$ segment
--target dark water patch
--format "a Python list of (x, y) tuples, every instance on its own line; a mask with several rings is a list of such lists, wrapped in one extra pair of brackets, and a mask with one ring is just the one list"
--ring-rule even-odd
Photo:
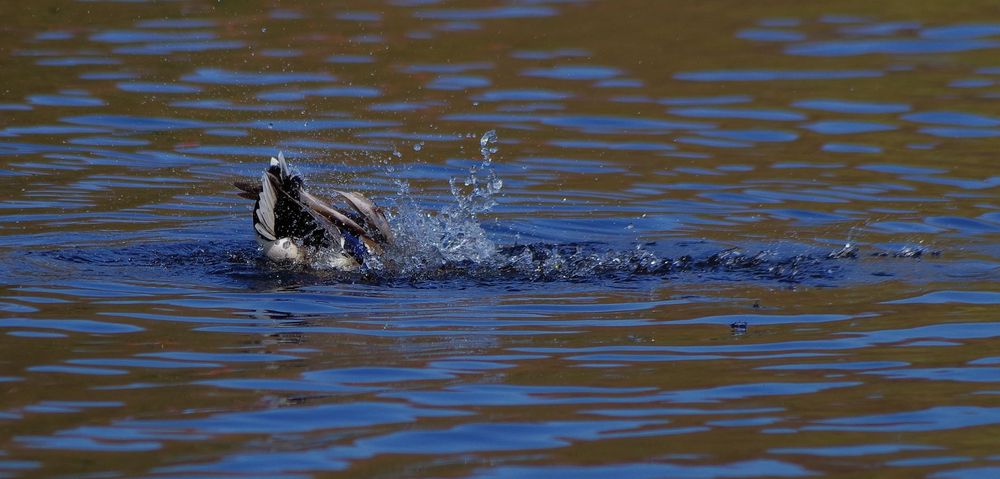
[(12, 103), (0, 103), (0, 111), (29, 111), (34, 110), (32, 106), (26, 104)]
[(683, 72), (675, 74), (674, 78), (680, 80), (706, 82), (739, 81), (737, 82), (774, 81), (787, 80), (791, 81), (853, 79), (864, 78), (874, 78), (883, 76), (883, 72), (874, 70), (741, 70), (718, 70), (710, 71)]
[(152, 451), (160, 449), (161, 443), (149, 441), (130, 441), (126, 442), (116, 441), (98, 441), (90, 438), (47, 436), (21, 436), (16, 439), (23, 447), (34, 449), (45, 449), (68, 450), (100, 452), (129, 452)]
[(118, 89), (129, 92), (144, 93), (167, 94), (197, 93), (202, 91), (202, 87), (172, 83), (133, 82), (122, 82), (117, 84)]
[(556, 101), (568, 99), (573, 96), (571, 93), (559, 91), (532, 89), (521, 89), (519, 90), (493, 90), (484, 92), (473, 97), (475, 101), (499, 102), (506, 101)]
[(621, 74), (622, 70), (612, 67), (589, 65), (562, 65), (548, 68), (536, 68), (524, 70), (521, 75), (532, 77), (567, 80), (601, 80), (613, 78)]
[(512, 58), (527, 60), (548, 60), (564, 58), (588, 57), (592, 54), (587, 50), (579, 48), (562, 48), (553, 50), (518, 50), (511, 53)]
[(300, 433), (313, 431), (372, 426), (404, 422), (409, 423), (423, 417), (451, 417), (469, 414), (458, 410), (420, 408), (402, 404), (385, 402), (359, 402), (355, 403), (272, 409), (256, 411), (215, 414), (199, 418), (170, 420), (126, 420), (115, 423), (117, 427), (172, 433), (184, 433), (190, 431), (211, 435), (225, 434)]
[(538, 123), (543, 125), (575, 130), (588, 133), (663, 132), (679, 129), (705, 129), (715, 127), (710, 123), (677, 121), (619, 116), (577, 115), (538, 115), (502, 113), (467, 113), (443, 115), (442, 119), (448, 121), (464, 121), (494, 123)]
[(122, 60), (116, 58), (96, 57), (91, 57), (81, 56), (79, 57), (67, 57), (43, 58), (36, 61), (36, 65), (45, 66), (69, 67), (78, 66), (111, 65), (122, 64)]
[(496, 466), (477, 470), (474, 476), (478, 479), (511, 479), (515, 478), (534, 479), (542, 479), (552, 477), (572, 477), (584, 479), (594, 479), (621, 474), (627, 477), (638, 479), (650, 479), (666, 477), (687, 478), (741, 478), (764, 477), (798, 477), (814, 475), (812, 471), (799, 465), (770, 459), (759, 459), (712, 465), (673, 464), (664, 462), (648, 463), (631, 463), (608, 465), (580, 465)]
[(469, 62), (467, 63), (449, 63), (441, 64), (435, 63), (407, 65), (399, 68), (401, 72), (413, 74), (424, 73), (449, 74), (458, 74), (472, 71), (487, 70), (493, 70), (494, 64), (490, 62)]
[(484, 88), (489, 86), (493, 83), (489, 78), (481, 76), (465, 75), (441, 75), (427, 83), (424, 87), (433, 90), (457, 91), (478, 88)]
[(954, 88), (983, 88), (993, 86), (995, 82), (989, 79), (984, 79), (971, 78), (967, 79), (954, 80), (949, 82), (948, 86)]
[(806, 43), (791, 45), (784, 50), (789, 55), (835, 57), (875, 54), (900, 55), (905, 54), (937, 54), (996, 48), (1000, 46), (1000, 42), (987, 40), (963, 39), (867, 39), (863, 40), (844, 40)]
[(238, 130), (230, 128), (213, 128), (203, 132), (207, 135), (216, 136), (222, 136), (230, 138), (242, 138), (250, 135), (250, 132), (243, 130)]
[(471, 21), (451, 21), (449, 22), (441, 23), (434, 26), (434, 30), (444, 32), (459, 32), (474, 31), (482, 29), (482, 25), (480, 23)]
[(4, 318), (0, 321), (0, 328), (21, 328), (52, 329), (71, 332), (95, 334), (119, 334), (143, 331), (141, 327), (126, 324), (89, 320), (80, 320), (66, 319), (62, 320), (50, 319), (36, 319)]
[(945, 173), (949, 170), (941, 168), (931, 168), (911, 165), (895, 164), (880, 163), (878, 164), (870, 164), (857, 166), (858, 169), (896, 175), (929, 175)]
[(169, 104), (174, 107), (207, 110), (238, 111), (263, 112), (277, 112), (284, 111), (301, 110), (301, 106), (295, 104), (249, 103), (234, 103), (230, 100), (218, 99), (201, 99), (199, 100), (194, 100), (174, 101)]
[[(1000, 233), (1000, 225), (968, 218), (949, 216), (943, 217), (929, 217), (924, 220), (929, 225), (945, 229), (956, 231), (971, 235), (978, 234)], [(969, 189), (984, 189), (990, 187), (986, 185), (972, 184)]]
[(840, 135), (890, 131), (899, 128), (895, 125), (886, 123), (863, 121), (849, 120), (823, 120), (803, 125), (802, 127), (813, 132), (826, 135)]
[(64, 338), (68, 335), (60, 333), (43, 332), (35, 331), (11, 331), (7, 333), (7, 335), (16, 337), (33, 338)]
[(929, 293), (916, 297), (890, 301), (885, 304), (946, 304), (950, 303), (963, 304), (1000, 304), (1000, 293), (996, 292), (982, 291), (952, 291), (937, 291)]
[(275, 391), (284, 393), (299, 392), (304, 392), (322, 394), (361, 394), (375, 391), (379, 389), (366, 387), (348, 386), (341, 384), (302, 380), (278, 379), (263, 379), (244, 378), (240, 379), (222, 379), (198, 381), (195, 384), (225, 389), (261, 391)]
[(216, 26), (216, 21), (206, 19), (184, 18), (162, 18), (164, 19), (142, 20), (135, 23), (136, 28), (159, 29), (177, 29), (200, 28), (208, 28)]
[(881, 114), (904, 113), (912, 109), (909, 105), (900, 103), (866, 102), (832, 99), (813, 99), (796, 101), (792, 105), (798, 108), (810, 109), (840, 113), (853, 114)]
[(87, 366), (99, 366), (127, 368), (179, 369), (182, 368), (220, 368), (223, 364), (216, 363), (181, 361), (173, 361), (127, 358), (89, 358), (87, 359), (72, 359), (67, 361), (68, 364)]
[[(32, 252), (24, 266), (54, 271), (70, 271), (114, 280), (97, 286), (70, 283), (58, 288), (68, 294), (91, 296), (103, 291), (98, 297), (113, 294), (135, 295), (128, 281), (146, 281), (152, 271), (176, 285), (212, 284), (241, 288), (270, 288), (280, 284), (310, 285), (345, 283), (376, 284), (395, 287), (445, 288), (460, 285), (498, 286), (550, 282), (626, 282), (660, 278), (686, 283), (712, 281), (755, 281), (832, 286), (845, 281), (876, 280), (867, 273), (871, 266), (857, 267), (851, 255), (803, 254), (783, 255), (769, 250), (750, 255), (737, 250), (691, 255), (668, 256), (665, 248), (649, 245), (630, 249), (590, 243), (556, 245), (550, 244), (532, 244), (501, 247), (479, 261), (425, 258), (401, 271), (402, 265), (383, 265), (360, 274), (349, 274), (270, 264), (258, 256), (249, 242), (210, 242), (163, 245), (154, 243), (111, 250), (81, 248)], [(6, 320), (7, 327), (78, 330), (100, 332), (96, 322), (93, 331), (84, 326), (91, 324), (58, 321), (51, 323), (28, 320)], [(142, 329), (127, 325), (114, 325), (117, 329), (109, 332), (130, 332)], [(867, 261), (889, 261), (882, 268), (893, 268), (893, 258), (872, 258)]]
[(753, 97), (748, 95), (721, 95), (717, 96), (697, 97), (678, 97), (660, 98), (654, 102), (664, 105), (675, 106), (719, 105), (747, 103), (753, 101)]
[(39, 41), (56, 41), (67, 40), (71, 39), (75, 37), (75, 33), (73, 32), (58, 30), (50, 30), (52, 31), (41, 32), (37, 33), (34, 38)]
[(920, 112), (903, 115), (902, 118), (909, 121), (920, 123), (942, 125), (948, 125), (978, 128), (988, 128), (1000, 126), (1000, 119), (968, 113), (951, 111), (936, 111), (932, 112)]
[(87, 72), (79, 74), (79, 78), (85, 80), (97, 81), (102, 80), (131, 80), (139, 77), (139, 75), (133, 72), (125, 71), (107, 71), (103, 72)]
[(313, 120), (272, 119), (268, 120), (257, 120), (236, 125), (259, 130), (270, 130), (282, 132), (308, 132), (332, 130), (385, 127), (393, 127), (398, 126), (399, 122), (389, 121), (352, 119), (325, 119)]
[[(972, 461), (971, 457), (959, 456), (933, 456), (931, 457), (894, 460), (885, 462), (885, 466), (896, 467), (919, 467), (943, 465)], [(941, 474), (933, 474), (927, 477), (941, 477)], [(1000, 468), (997, 468), (997, 472), (1000, 472)]]
[(143, 43), (166, 42), (175, 42), (182, 41), (186, 42), (207, 41), (216, 39), (216, 34), (209, 31), (193, 31), (189, 30), (172, 32), (161, 31), (137, 30), (109, 30), (94, 34), (88, 38), (92, 41), (110, 43)]
[(779, 365), (758, 367), (757, 369), (766, 370), (786, 370), (809, 371), (867, 371), (879, 369), (896, 368), (908, 367), (910, 363), (902, 361), (853, 361), (851, 362), (840, 362), (785, 364)]
[(487, 20), (533, 18), (554, 16), (558, 13), (557, 9), (548, 6), (512, 5), (506, 6), (477, 9), (448, 9), (420, 10), (413, 13), (414, 18), (434, 20)]
[(349, 98), (373, 98), (381, 96), (382, 93), (380, 89), (372, 87), (356, 86), (329, 86), (316, 88), (288, 90), (269, 91), (258, 93), (255, 98), (264, 101), (278, 101), (282, 102), (301, 101), (310, 97), (331, 98), (336, 98), (340, 97)]
[(90, 115), (72, 116), (62, 118), (62, 122), (73, 124), (84, 125), (92, 127), (111, 128), (126, 131), (163, 131), (179, 129), (191, 129), (211, 127), (213, 124), (197, 120), (181, 118), (161, 117), (148, 117), (128, 115), (108, 114), (94, 114)]
[(713, 316), (704, 317), (685, 320), (678, 320), (670, 321), (670, 325), (693, 324), (717, 324), (726, 325), (741, 321), (749, 324), (762, 325), (795, 324), (807, 324), (849, 320), (857, 318), (855, 316), (836, 314), (781, 315), (774, 315), (753, 314), (749, 315), (735, 315)]
[(607, 79), (598, 81), (593, 84), (595, 87), (602, 88), (641, 88), (646, 84), (641, 80), (630, 78), (614, 78), (612, 79)]
[(0, 130), (0, 137), (5, 136), (38, 135), (63, 135), (92, 134), (109, 133), (109, 130), (102, 128), (76, 126), (54, 125), (35, 125), (37, 126), (19, 127), (10, 127)]
[(872, 145), (852, 143), (827, 143), (822, 146), (822, 151), (837, 153), (856, 153), (877, 154), (883, 152), (882, 148)]
[(799, 138), (798, 134), (792, 131), (774, 130), (759, 129), (739, 130), (703, 130), (698, 132), (698, 135), (737, 141), (756, 142), (788, 142), (793, 141)]
[(804, 40), (807, 36), (801, 32), (790, 30), (752, 28), (742, 30), (736, 33), (736, 37), (741, 39), (764, 42), (792, 42)]
[(846, 417), (816, 421), (813, 425), (805, 426), (804, 430), (841, 431), (850, 431), (876, 433), (945, 431), (956, 429), (1000, 424), (1000, 408), (992, 407), (960, 406), (939, 406), (921, 410), (864, 416)]
[(805, 120), (806, 116), (799, 113), (786, 110), (750, 109), (724, 108), (693, 107), (691, 108), (674, 108), (667, 111), (671, 114), (681, 116), (701, 118), (719, 118), (742, 119), (760, 120), (769, 121), (798, 121)]
[(853, 457), (869, 455), (884, 455), (912, 451), (920, 451), (939, 450), (939, 447), (923, 445), (905, 444), (864, 444), (862, 445), (832, 446), (824, 447), (807, 447), (775, 448), (768, 451), (769, 453), (778, 454), (807, 455), (825, 457)]
[(920, 128), (918, 132), (937, 137), (948, 138), (988, 138), (1000, 136), (1000, 129), (990, 128), (973, 128), (951, 127), (927, 127), (929, 128)]
[(244, 42), (235, 40), (222, 41), (186, 42), (171, 42), (153, 43), (142, 45), (115, 47), (113, 53), (124, 55), (168, 55), (176, 53), (202, 52), (224, 50), (240, 50), (244, 49), (246, 45)]
[(32, 105), (43, 106), (74, 107), (97, 107), (106, 105), (105, 101), (101, 99), (92, 97), (83, 94), (81, 95), (32, 95), (27, 97), (27, 101)]
[(260, 51), (261, 56), (276, 58), (290, 58), (301, 57), (303, 54), (302, 50), (290, 49), (270, 48), (272, 49), (265, 49)]
[(245, 72), (235, 71), (218, 68), (199, 68), (192, 74), (186, 75), (181, 78), (185, 82), (227, 85), (253, 85), (257, 86), (278, 85), (292, 83), (306, 83), (331, 82), (337, 80), (332, 74), (326, 73), (271, 72)]
[(676, 150), (675, 146), (667, 143), (645, 142), (614, 142), (595, 140), (555, 140), (548, 142), (552, 145), (564, 148), (585, 149), (591, 149), (617, 151), (667, 151)]
[(89, 367), (54, 365), (29, 366), (26, 370), (35, 373), (55, 373), (72, 375), (77, 376), (115, 376), (128, 374), (128, 371), (117, 369)]
[(125, 137), (113, 137), (101, 136), (99, 137), (84, 137), (71, 139), (66, 142), (73, 145), (96, 146), (144, 146), (150, 143), (148, 140)]
[(740, 142), (725, 140), (694, 137), (677, 137), (674, 142), (685, 144), (689, 144), (721, 148), (749, 148), (753, 146), (753, 143)]
[(839, 32), (848, 36), (886, 36), (895, 35), (903, 32), (919, 30), (922, 26), (921, 22), (911, 21), (891, 21), (884, 22), (845, 26), (838, 29)]
[(418, 102), (408, 101), (406, 102), (373, 103), (368, 106), (368, 110), (380, 112), (395, 112), (418, 111), (443, 105), (442, 103), (437, 101), (426, 101)]
[(373, 63), (377, 60), (374, 56), (368, 55), (332, 55), (326, 58), (326, 62), (337, 64), (368, 64)]
[(949, 381), (984, 383), (1000, 383), (1000, 368), (994, 367), (958, 367), (956, 368), (913, 368), (883, 371), (871, 371), (864, 373), (879, 376), (887, 379), (906, 380)]
[(372, 11), (344, 11), (336, 13), (336, 18), (340, 20), (363, 22), (377, 22), (382, 20), (383, 16), (381, 13)]
[(965, 39), (1000, 35), (1000, 24), (994, 23), (967, 23), (951, 25), (925, 28), (920, 32), (920, 36), (927, 38), (942, 39)]
[(571, 115), (549, 116), (539, 118), (540, 123), (545, 125), (590, 132), (608, 133), (615, 132), (646, 131), (657, 131), (681, 129), (704, 129), (714, 127), (711, 123), (683, 122), (643, 118), (607, 116)]

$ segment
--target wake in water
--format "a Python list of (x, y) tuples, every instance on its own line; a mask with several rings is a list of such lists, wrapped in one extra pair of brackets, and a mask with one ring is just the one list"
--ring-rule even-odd
[(360, 282), (389, 285), (459, 281), (481, 283), (628, 281), (646, 278), (675, 278), (686, 282), (709, 281), (772, 281), (830, 286), (836, 282), (909, 275), (902, 263), (893, 266), (891, 261), (864, 262), (865, 266), (856, 266), (868, 257), (917, 258), (939, 254), (922, 247), (905, 246), (896, 250), (864, 252), (850, 242), (838, 251), (822, 252), (786, 244), (773, 244), (761, 251), (749, 253), (703, 242), (681, 241), (673, 244), (639, 243), (624, 247), (591, 242), (496, 245), (481, 226), (479, 216), (494, 207), (504, 184), (493, 169), (493, 157), (497, 152), (497, 134), (491, 130), (480, 138), (481, 162), (471, 168), (466, 177), (450, 179), (453, 203), (433, 214), (416, 205), (406, 183), (401, 182), (394, 209), (386, 213), (395, 237), (383, 255), (369, 255), (358, 272), (337, 271), (321, 260), (311, 264), (278, 264), (264, 258), (259, 250), (250, 248), (246, 241), (135, 244), (116, 249), (80, 248), (30, 252), (20, 263), (10, 261), (8, 268), (19, 265), (38, 274), (59, 277), (69, 274), (87, 277), (146, 278), (153, 272), (174, 284), (200, 284), (228, 277), (270, 288), (277, 284), (314, 284), (336, 282)]
[[(453, 177), (449, 181), (454, 202), (436, 213), (424, 211), (413, 200), (407, 183), (401, 182), (395, 210), (387, 214), (396, 239), (384, 255), (367, 258), (360, 274), (344, 279), (386, 283), (462, 279), (491, 282), (586, 281), (605, 279), (626, 279), (694, 273), (715, 280), (755, 279), (797, 283), (809, 280), (828, 280), (837, 277), (841, 269), (839, 261), (859, 258), (859, 248), (849, 243), (841, 250), (828, 253), (780, 254), (772, 250), (748, 254), (736, 248), (693, 255), (667, 256), (655, 243), (637, 244), (624, 249), (592, 242), (576, 242), (565, 244), (525, 244), (497, 246), (481, 226), (479, 216), (495, 206), (504, 184), (493, 169), (494, 155), (498, 153), (496, 131), (489, 131), (480, 138), (481, 162), (470, 169), (464, 178)], [(876, 256), (919, 257), (928, 250), (908, 247), (895, 252), (875, 252)], [(315, 272), (322, 272), (321, 265), (313, 265)]]

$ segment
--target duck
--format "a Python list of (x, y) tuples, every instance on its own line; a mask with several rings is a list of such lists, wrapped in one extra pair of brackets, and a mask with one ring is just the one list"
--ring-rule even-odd
[(394, 236), (383, 209), (360, 193), (334, 190), (333, 194), (347, 207), (338, 207), (314, 195), (307, 190), (302, 176), (293, 172), (283, 154), (279, 152), (277, 156), (271, 158), (259, 181), (251, 180), (234, 181), (233, 185), (239, 190), (239, 196), (253, 201), (252, 224), (256, 240), (262, 249), (265, 257), (274, 262), (299, 264), (348, 272), (355, 272), (362, 268), (370, 258), (382, 256), (393, 242)]

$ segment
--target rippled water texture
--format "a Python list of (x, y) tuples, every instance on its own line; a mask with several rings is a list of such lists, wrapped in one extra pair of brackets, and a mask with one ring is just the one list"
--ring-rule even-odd
[[(116, 2), (96, 1), (0, 2), (0, 259), (0, 477), (544, 477), (603, 478), (882, 477), (950, 479), (1000, 477), (1000, 109), (1000, 18), (994, 2), (837, 1), (815, 2), (520, 1), (484, 3), (395, 0), (384, 2)], [(391, 258), (354, 275), (266, 263), (254, 243), (248, 202), (236, 196), (231, 181), (255, 176), (281, 150), (319, 195), (339, 188), (363, 192), (387, 207), (401, 241)]]

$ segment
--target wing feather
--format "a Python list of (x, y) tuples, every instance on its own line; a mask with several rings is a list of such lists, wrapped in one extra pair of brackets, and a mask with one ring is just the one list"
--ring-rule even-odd
[[(266, 238), (272, 241), (276, 239), (275, 228), (275, 209), (277, 197), (274, 186), (269, 175), (265, 172), (262, 177), (261, 183), (262, 187), (255, 212), (255, 216), (258, 221), (254, 227)], [(263, 228), (257, 228), (258, 224)]]
[(336, 209), (329, 206), (313, 195), (303, 190), (301, 193), (301, 197), (308, 209), (326, 217), (335, 224), (346, 228), (356, 235), (368, 235), (362, 226), (346, 215)]
[(390, 227), (381, 209), (375, 205), (372, 201), (360, 193), (335, 190), (336, 193), (346, 200), (349, 205), (362, 215), (366, 223), (374, 227), (376, 231), (369, 236), (380, 237), (385, 241), (390, 243), (393, 239), (393, 235)]

